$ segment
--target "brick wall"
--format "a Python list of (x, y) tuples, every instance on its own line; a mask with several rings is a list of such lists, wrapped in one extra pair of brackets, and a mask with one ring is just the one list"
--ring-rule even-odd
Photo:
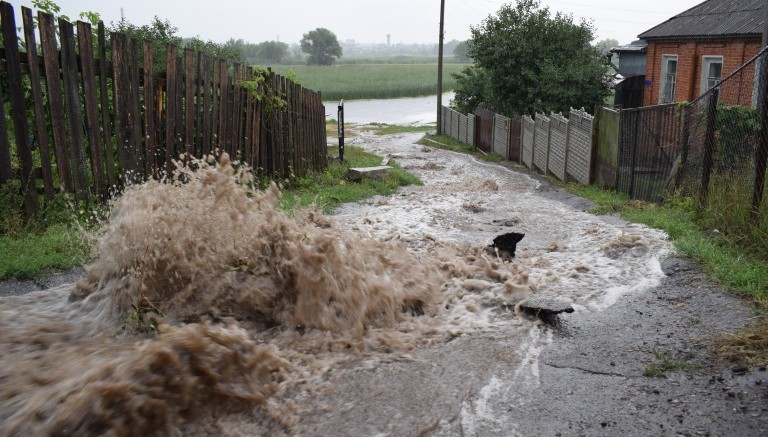
[[(690, 41), (648, 41), (646, 68), (646, 87), (644, 97), (644, 106), (659, 104), (661, 79), (662, 55), (677, 55), (678, 59), (675, 95), (675, 101), (690, 101), (701, 95), (702, 61), (704, 56), (723, 56), (723, 68), (722, 77), (724, 78), (742, 65), (758, 53), (761, 47), (761, 40), (759, 36), (752, 38)], [(742, 93), (751, 93), (751, 84), (745, 84)]]

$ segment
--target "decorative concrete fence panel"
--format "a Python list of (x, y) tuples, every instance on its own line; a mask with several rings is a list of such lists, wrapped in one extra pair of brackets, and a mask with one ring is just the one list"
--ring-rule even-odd
[(590, 182), (590, 174), (592, 154), (592, 144), (593, 116), (589, 115), (583, 108), (579, 110), (571, 108), (569, 117), (567, 163), (566, 161), (567, 175), (582, 184), (588, 185)]
[(534, 167), (545, 174), (548, 166), (549, 150), (550, 124), (551, 122), (550, 118), (543, 114), (536, 114), (535, 120), (534, 154), (533, 159)]
[(521, 159), (523, 164), (530, 168), (533, 166), (535, 128), (535, 121), (529, 115), (522, 115), (522, 150)]
[(510, 121), (510, 118), (498, 114), (495, 116), (494, 131), (493, 152), (507, 158)]
[(566, 152), (568, 137), (568, 130), (569, 120), (559, 114), (551, 114), (550, 119), (550, 134), (549, 151), (548, 168), (549, 172), (562, 181), (566, 181)]

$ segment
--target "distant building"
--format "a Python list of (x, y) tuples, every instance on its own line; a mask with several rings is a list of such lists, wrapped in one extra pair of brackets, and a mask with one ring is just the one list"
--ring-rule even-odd
[(624, 108), (633, 108), (643, 106), (644, 90), (646, 67), (646, 57), (647, 43), (643, 40), (637, 40), (628, 45), (613, 47), (609, 52), (618, 58), (617, 73), (618, 80), (614, 88), (615, 92), (614, 105)]
[[(647, 41), (646, 57), (644, 106), (692, 100), (709, 90), (755, 55), (761, 50), (765, 0), (707, 0), (640, 34), (639, 38)], [(744, 92), (751, 92), (749, 85)]]

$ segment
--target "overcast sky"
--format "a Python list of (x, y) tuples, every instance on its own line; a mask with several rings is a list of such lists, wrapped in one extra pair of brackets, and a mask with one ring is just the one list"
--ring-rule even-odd
[[(242, 39), (254, 43), (278, 39), (289, 44), (298, 42), (303, 34), (318, 27), (325, 27), (335, 33), (340, 41), (354, 40), (360, 43), (385, 43), (390, 33), (392, 43), (436, 43), (439, 30), (440, 0), (207, 0), (56, 0), (63, 12), (75, 20), (81, 10), (98, 12), (106, 24), (120, 19), (121, 7), (126, 18), (133, 24), (148, 24), (155, 15), (168, 20), (179, 29), (179, 34), (184, 37), (198, 36), (205, 40), (223, 42), (230, 38)], [(640, 33), (701, 2), (701, 0), (648, 0), (638, 1), (572, 0), (542, 0), (542, 5), (549, 6), (551, 11), (571, 12), (577, 20), (582, 17), (592, 20), (596, 29), (597, 39), (614, 38), (623, 44), (631, 42)], [(499, 0), (445, 0), (445, 40), (464, 40), (470, 37), (470, 26), (477, 26), (489, 15), (495, 14), (501, 4), (511, 2)], [(11, 3), (31, 7), (31, 1), (24, 0)]]

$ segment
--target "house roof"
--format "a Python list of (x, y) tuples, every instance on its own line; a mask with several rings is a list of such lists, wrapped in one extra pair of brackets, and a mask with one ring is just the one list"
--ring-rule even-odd
[(647, 49), (647, 42), (643, 40), (638, 40), (631, 43), (631, 44), (613, 47), (610, 50), (611, 53), (645, 53)]
[(695, 38), (753, 36), (762, 36), (765, 17), (764, 7), (766, 0), (708, 0), (683, 12), (656, 26), (642, 33), (638, 37), (642, 39)]

